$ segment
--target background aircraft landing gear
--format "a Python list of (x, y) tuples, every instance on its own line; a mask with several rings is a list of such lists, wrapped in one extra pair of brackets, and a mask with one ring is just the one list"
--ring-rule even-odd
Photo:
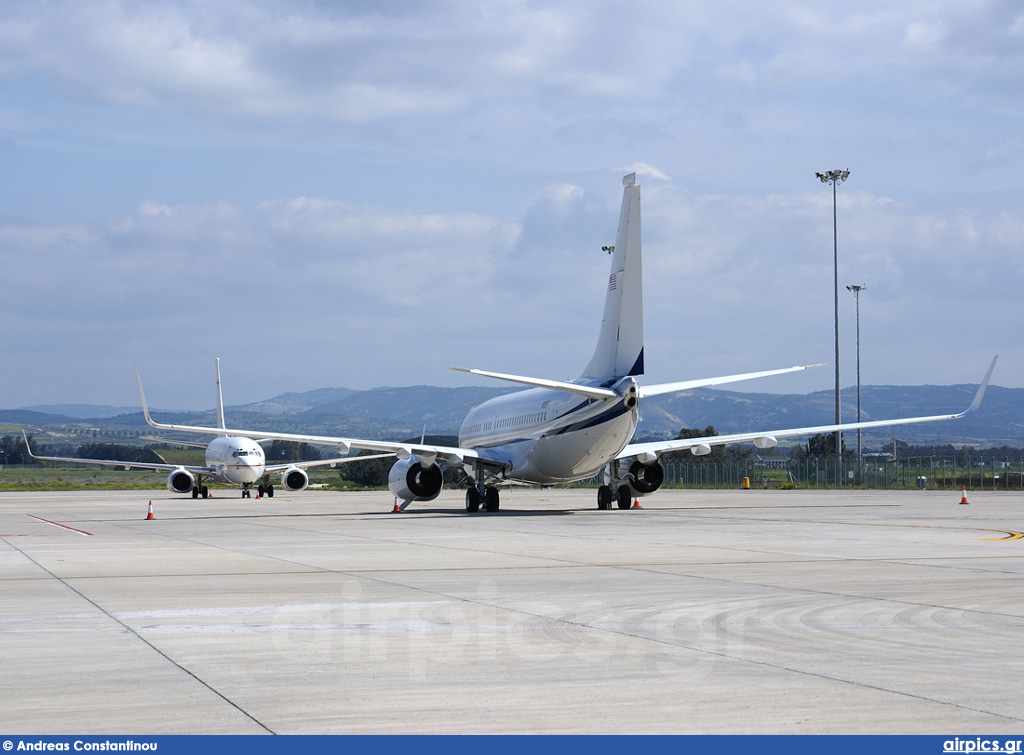
[(610, 510), (612, 501), (612, 489), (607, 485), (602, 485), (598, 488), (597, 497), (598, 509), (603, 510)]
[(479, 511), (480, 505), (480, 493), (476, 487), (469, 487), (466, 492), (466, 511), (470, 513), (475, 513)]
[(485, 504), (487, 512), (498, 512), (500, 503), (499, 498), (499, 492), (498, 488), (491, 486), (485, 487)]
[(202, 486), (197, 483), (193, 486), (192, 491), (192, 495), (193, 499), (201, 497), (205, 499), (209, 497), (209, 490), (207, 486)]

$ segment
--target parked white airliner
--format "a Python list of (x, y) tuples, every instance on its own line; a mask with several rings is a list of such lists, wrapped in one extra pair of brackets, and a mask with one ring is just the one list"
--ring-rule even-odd
[(282, 487), (291, 492), (302, 491), (308, 484), (308, 476), (304, 469), (394, 455), (390, 453), (369, 456), (337, 458), (313, 461), (304, 461), (267, 465), (264, 451), (258, 442), (248, 437), (226, 434), (221, 384), (220, 360), (216, 358), (217, 404), (219, 427), (219, 436), (206, 445), (169, 441), (185, 445), (198, 445), (205, 448), (205, 466), (196, 466), (67, 457), (38, 456), (33, 454), (23, 430), (26, 447), (31, 458), (45, 461), (78, 463), (160, 470), (170, 470), (166, 483), (169, 491), (184, 494), (191, 492), (193, 498), (209, 498), (209, 488), (204, 483), (204, 477), (215, 483), (240, 486), (243, 498), (250, 498), (253, 484), (258, 483), (257, 491), (259, 496), (274, 497), (274, 485), (263, 476), (280, 471)]
[(644, 371), (640, 205), (640, 190), (635, 173), (624, 177), (624, 191), (615, 246), (610, 248), (611, 264), (598, 343), (591, 359), (577, 381), (563, 382), (475, 370), (461, 371), (527, 385), (531, 389), (492, 399), (470, 410), (461, 428), (458, 447), (268, 432), (260, 432), (162, 424), (150, 418), (136, 368), (144, 414), (152, 427), (205, 433), (254, 434), (261, 437), (336, 445), (343, 454), (354, 448), (396, 453), (399, 459), (389, 474), (389, 489), (406, 504), (436, 499), (442, 487), (442, 464), (463, 466), (472, 481), (466, 495), (466, 510), (499, 510), (498, 484), (507, 483), (551, 484), (586, 479), (603, 472), (604, 483), (597, 491), (598, 508), (628, 508), (633, 497), (654, 493), (663, 483), (664, 471), (658, 460), (660, 453), (688, 448), (695, 456), (709, 453), (712, 445), (751, 441), (760, 450), (777, 445), (777, 438), (960, 418), (978, 408), (996, 363), (994, 359), (968, 410), (951, 414), (630, 444), (638, 423), (641, 398), (807, 369), (800, 366), (754, 373), (647, 386), (638, 385), (637, 379)]

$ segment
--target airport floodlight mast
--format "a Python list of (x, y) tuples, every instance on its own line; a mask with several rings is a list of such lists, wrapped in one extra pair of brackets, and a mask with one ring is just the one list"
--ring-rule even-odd
[[(857, 422), (861, 422), (861, 386), (860, 363), (859, 313), (859, 295), (861, 291), (866, 289), (866, 284), (860, 285), (849, 285), (845, 288), (854, 293), (856, 305), (856, 360), (857, 382)], [(861, 431), (858, 427), (857, 434), (857, 452), (858, 464), (862, 457), (861, 436)]]
[[(837, 230), (836, 187), (848, 178), (851, 171), (847, 170), (832, 170), (815, 174), (822, 183), (830, 183), (833, 188), (834, 259), (834, 313), (835, 335), (835, 425), (840, 424), (840, 370), (839, 347), (839, 315)], [(836, 465), (836, 487), (840, 484), (840, 462), (842, 450), (842, 431), (836, 431), (834, 439), (835, 443)]]

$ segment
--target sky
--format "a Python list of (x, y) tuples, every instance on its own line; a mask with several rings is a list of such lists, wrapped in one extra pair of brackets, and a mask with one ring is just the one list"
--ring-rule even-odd
[(860, 285), (861, 380), (865, 384), (976, 384), (994, 355), (1001, 354), (993, 384), (1024, 388), (1024, 8), (1018, 0), (859, 0), (855, 2), (712, 0), (649, 2), (351, 2), (23, 0), (4, 7), (0, 30), (0, 409), (66, 402), (139, 406), (132, 365), (138, 363), (151, 405), (198, 410), (214, 405), (214, 357), (221, 358), (226, 403), (239, 404), (316, 388), (487, 384), (448, 368), (458, 366), (557, 379), (577, 378), (594, 349), (609, 270), (601, 245), (613, 244), (624, 175), (635, 170), (642, 186), (647, 384), (822, 362), (821, 369), (737, 385), (740, 390), (801, 394), (834, 387), (833, 193), (816, 172), (850, 169), (836, 196), (842, 386), (856, 385), (856, 310), (848, 285)]

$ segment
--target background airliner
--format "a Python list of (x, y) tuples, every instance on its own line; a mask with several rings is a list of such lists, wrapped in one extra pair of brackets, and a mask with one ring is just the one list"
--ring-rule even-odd
[[(264, 451), (258, 442), (248, 437), (226, 434), (221, 384), (220, 360), (216, 358), (217, 405), (220, 436), (205, 445), (205, 466), (195, 466), (68, 457), (38, 456), (32, 453), (27, 436), (23, 435), (28, 453), (32, 458), (45, 461), (108, 465), (157, 470), (170, 470), (166, 483), (169, 491), (184, 494), (191, 492), (193, 498), (209, 498), (209, 489), (203, 478), (215, 483), (240, 486), (243, 498), (251, 498), (252, 486), (257, 483), (258, 496), (274, 497), (274, 486), (263, 475), (280, 472), (282, 487), (291, 492), (304, 490), (308, 484), (307, 468), (332, 465), (392, 455), (388, 454), (295, 462), (267, 465)], [(168, 441), (185, 445), (201, 445), (174, 441)]]
[(762, 450), (777, 445), (777, 438), (960, 418), (979, 406), (995, 365), (994, 359), (969, 409), (953, 414), (755, 432), (691, 439), (630, 444), (638, 422), (640, 401), (645, 397), (808, 369), (800, 366), (767, 371), (647, 386), (639, 385), (637, 379), (644, 371), (640, 192), (635, 173), (626, 176), (615, 246), (610, 248), (611, 266), (598, 341), (592, 358), (577, 381), (565, 382), (468, 369), (468, 373), (528, 385), (530, 389), (492, 399), (470, 410), (461, 428), (458, 447), (451, 447), (360, 439), (161, 424), (150, 418), (137, 368), (136, 372), (145, 418), (155, 428), (206, 433), (244, 434), (277, 439), (336, 445), (342, 454), (353, 448), (395, 453), (398, 458), (389, 475), (389, 490), (406, 505), (413, 501), (430, 501), (437, 497), (442, 487), (442, 464), (462, 466), (472, 481), (466, 493), (466, 511), (498, 511), (500, 483), (554, 484), (586, 479), (603, 472), (603, 483), (597, 491), (598, 508), (629, 508), (631, 498), (655, 492), (663, 484), (664, 472), (658, 456), (665, 451), (688, 449), (697, 456), (709, 453), (712, 445), (749, 441)]

